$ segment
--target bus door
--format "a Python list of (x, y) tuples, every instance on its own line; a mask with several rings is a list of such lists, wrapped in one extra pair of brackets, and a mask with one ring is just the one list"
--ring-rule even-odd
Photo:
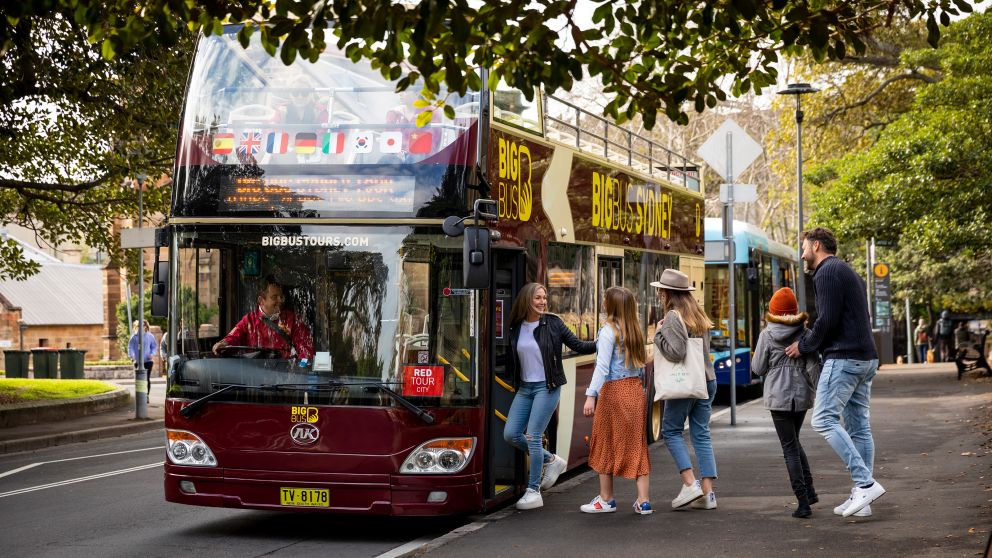
[(509, 323), (510, 310), (519, 290), (524, 285), (526, 256), (523, 252), (511, 250), (494, 250), (493, 282), (491, 291), (488, 328), (491, 344), (489, 374), (487, 417), (487, 455), (485, 476), (487, 500), (514, 491), (515, 487), (525, 482), (525, 463), (523, 454), (504, 441), (503, 432), (515, 391), (514, 380), (507, 366), (507, 360), (510, 356)]

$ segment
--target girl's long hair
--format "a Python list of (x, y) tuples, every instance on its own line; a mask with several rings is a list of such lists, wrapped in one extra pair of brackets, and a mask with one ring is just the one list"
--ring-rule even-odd
[(615, 334), (621, 339), (625, 356), (625, 367), (634, 368), (644, 367), (646, 360), (645, 338), (637, 317), (637, 308), (634, 293), (623, 287), (616, 286), (608, 288), (605, 294), (604, 309), (607, 323), (612, 327)]
[(509, 320), (510, 326), (516, 326), (525, 320), (531, 308), (532, 301), (535, 294), (538, 289), (543, 289), (547, 294), (547, 288), (540, 283), (532, 282), (524, 285), (519, 292), (510, 312)]
[(688, 291), (680, 291), (665, 289), (665, 313), (672, 310), (676, 310), (682, 317), (690, 336), (703, 337), (713, 325), (696, 300)]

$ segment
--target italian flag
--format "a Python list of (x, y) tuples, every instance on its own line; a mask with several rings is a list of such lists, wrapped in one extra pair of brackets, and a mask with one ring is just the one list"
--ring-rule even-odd
[(323, 135), (322, 148), (322, 152), (326, 154), (339, 154), (343, 152), (346, 138), (344, 133), (337, 132), (333, 133), (326, 133)]

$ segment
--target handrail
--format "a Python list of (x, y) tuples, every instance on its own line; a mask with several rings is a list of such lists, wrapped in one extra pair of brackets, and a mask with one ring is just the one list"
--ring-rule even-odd
[[(701, 188), (698, 166), (688, 158), (673, 151), (649, 138), (636, 133), (629, 129), (618, 125), (605, 118), (552, 95), (543, 92), (542, 104), (545, 134), (550, 137), (551, 132), (566, 136), (570, 140), (574, 139), (574, 145), (580, 151), (587, 152), (621, 163), (652, 176), (664, 177), (668, 182), (699, 192)], [(549, 110), (549, 100), (575, 113), (574, 121), (566, 120), (564, 115), (554, 117)], [(583, 126), (582, 121), (593, 119), (593, 126)], [(600, 123), (603, 127), (601, 132), (596, 131)]]

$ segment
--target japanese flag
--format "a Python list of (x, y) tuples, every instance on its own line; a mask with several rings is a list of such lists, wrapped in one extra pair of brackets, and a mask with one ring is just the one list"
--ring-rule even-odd
[(352, 144), (355, 153), (372, 153), (372, 132), (366, 131), (357, 131), (352, 137)]
[(402, 144), (402, 136), (401, 132), (395, 131), (383, 132), (380, 137), (380, 151), (383, 153), (397, 153), (400, 151)]

